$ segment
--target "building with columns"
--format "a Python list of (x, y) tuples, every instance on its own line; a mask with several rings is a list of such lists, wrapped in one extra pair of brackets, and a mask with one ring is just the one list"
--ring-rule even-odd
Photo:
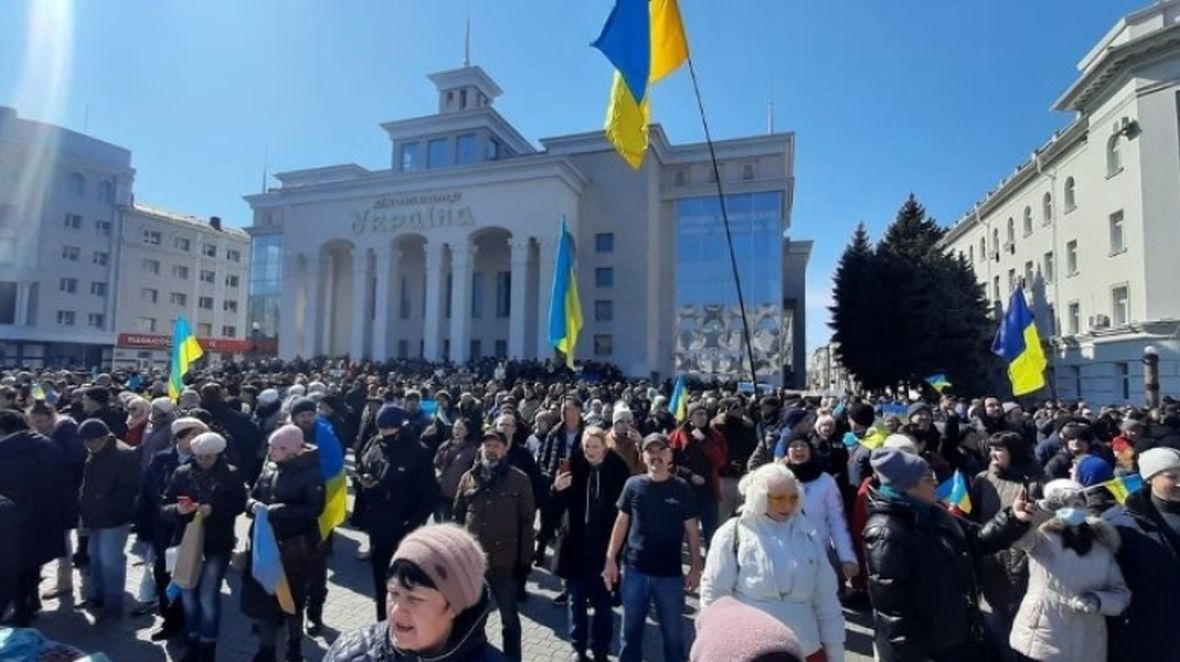
[[(444, 359), (458, 362), (486, 357), (549, 358), (547, 319), (559, 221), (564, 216), (577, 245), (576, 267), (585, 323), (575, 357), (611, 362), (635, 377), (681, 373), (726, 377), (747, 374), (740, 322), (707, 145), (671, 145), (659, 125), (651, 126), (651, 147), (643, 168), (633, 172), (615, 153), (599, 131), (542, 139), (538, 149), (492, 107), (501, 90), (479, 66), (466, 66), (430, 76), (438, 95), (437, 113), (381, 124), (391, 143), (391, 167), (380, 171), (348, 164), (277, 173), (279, 186), (246, 198), (253, 210), (249, 323), (276, 340), (280, 358), (331, 356)], [(794, 134), (781, 133), (716, 142), (760, 380), (802, 385), (805, 379), (803, 279), (811, 243), (787, 240), (793, 192)]]

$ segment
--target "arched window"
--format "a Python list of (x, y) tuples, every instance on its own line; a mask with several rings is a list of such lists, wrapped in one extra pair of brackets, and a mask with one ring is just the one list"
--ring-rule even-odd
[(992, 240), (992, 252), (998, 260), (999, 248), (999, 229), (993, 229)]
[(969, 255), (969, 262), (974, 264), (975, 258), (975, 249), (974, 245), (970, 245), (968, 253)]
[(1023, 218), (1024, 222), (1027, 226), (1031, 228), (1033, 223), (1033, 219), (1032, 215), (1031, 206), (1026, 206), (1023, 211)]
[(1023, 219), (1022, 226), (1024, 236), (1028, 236), (1032, 234), (1033, 230), (1033, 226), (1032, 221), (1030, 215), (1026, 214)]
[(1053, 221), (1053, 209), (1052, 196), (1051, 192), (1047, 192), (1043, 195), (1042, 202), (1043, 223), (1048, 224)]
[(987, 259), (986, 258), (987, 253), (986, 248), (986, 239), (982, 236), (979, 241), (979, 256), (981, 260)]
[(1013, 218), (1009, 217), (1007, 221), (1007, 234), (1006, 232), (1007, 245), (1010, 247), (1014, 245), (1015, 241), (1015, 226)]
[(1113, 176), (1122, 171), (1123, 167), (1121, 152), (1122, 134), (1116, 133), (1108, 140), (1107, 147), (1107, 176)]
[(108, 204), (115, 204), (115, 186), (113, 182), (109, 180), (103, 180), (99, 186), (99, 193), (101, 201)]
[(82, 197), (85, 193), (85, 178), (79, 173), (75, 172), (70, 175), (68, 183), (71, 194), (75, 197)]
[(1076, 207), (1076, 188), (1074, 178), (1071, 176), (1066, 179), (1064, 186), (1064, 196), (1065, 210), (1066, 212), (1070, 211)]

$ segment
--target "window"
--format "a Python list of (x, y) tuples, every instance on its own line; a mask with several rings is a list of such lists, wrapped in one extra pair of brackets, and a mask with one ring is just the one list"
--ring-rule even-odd
[(137, 327), (140, 332), (156, 332), (156, 319), (149, 317), (140, 317), (137, 321)]
[(182, 307), (187, 305), (187, 294), (174, 292), (170, 294), (170, 303)]
[(1116, 133), (1107, 141), (1107, 177), (1113, 177), (1123, 170), (1121, 150), (1121, 133)]
[(82, 216), (75, 214), (66, 214), (65, 219), (65, 227), (76, 230), (81, 229), (82, 223)]
[(99, 183), (99, 197), (101, 201), (107, 204), (114, 204), (116, 196), (115, 193), (116, 189), (114, 183), (108, 180)]
[(1124, 228), (1124, 214), (1122, 209), (1110, 215), (1109, 220), (1110, 250), (1111, 254), (1121, 253), (1126, 251)]
[(1009, 269), (1007, 273), (1007, 291), (1009, 294), (1015, 290), (1017, 284), (1016, 281), (1016, 269)]
[(93, 264), (104, 266), (108, 265), (109, 259), (109, 254), (105, 252), (97, 251), (93, 253), (92, 260)]
[(101, 220), (97, 220), (95, 224), (97, 233), (102, 236), (110, 236), (112, 229), (112, 225), (110, 221)]
[(613, 287), (613, 268), (607, 267), (600, 267), (595, 269), (595, 283), (596, 287)]
[(482, 315), (484, 292), (484, 281), (482, 272), (477, 272), (472, 275), (471, 296), (471, 319), (480, 319)]
[(1029, 216), (1025, 216), (1023, 220), (1023, 236), (1027, 237), (1031, 235), (1033, 231), (1033, 225), (1032, 220)]
[(211, 297), (203, 296), (198, 298), (198, 307), (202, 309), (209, 310), (213, 310), (213, 298)]
[(71, 194), (75, 197), (80, 198), (84, 196), (85, 192), (85, 178), (79, 173), (72, 173), (69, 177), (68, 183)]
[(202, 244), (202, 256), (214, 258), (217, 256), (217, 246), (213, 244)]
[(605, 322), (613, 320), (613, 300), (596, 300), (594, 306), (594, 311), (595, 321)]
[(998, 275), (993, 278), (993, 300), (998, 303), (1001, 299), (1000, 278)]
[(511, 313), (511, 271), (502, 271), (497, 273), (496, 292), (496, 316), (501, 319), (508, 318)]
[(153, 259), (144, 259), (142, 262), (142, 268), (146, 271), (153, 274), (158, 275), (160, 270), (160, 261)]
[(436, 168), (447, 167), (451, 165), (450, 154), (448, 147), (448, 140), (444, 138), (428, 140), (427, 164), (427, 168)]
[(1130, 398), (1130, 393), (1129, 364), (1126, 362), (1118, 362), (1114, 364), (1115, 368), (1115, 376), (1116, 386), (1121, 392), (1123, 401), (1128, 401)]
[(1126, 326), (1130, 321), (1129, 300), (1128, 287), (1124, 285), (1116, 287), (1112, 290), (1112, 323), (1117, 326)]
[(158, 303), (158, 290), (151, 288), (142, 288), (140, 298), (145, 301), (152, 303)]
[(78, 261), (80, 252), (80, 248), (76, 246), (63, 246), (62, 257), (63, 259), (71, 261)]
[(1080, 304), (1077, 302), (1072, 302), (1068, 304), (1067, 311), (1067, 327), (1069, 335), (1078, 335), (1080, 328)]
[(222, 327), (222, 337), (231, 338), (237, 338), (237, 331), (235, 326), (228, 325)]
[(226, 253), (226, 257), (228, 261), (235, 262), (241, 262), (241, 251), (234, 249), (227, 249)]
[(17, 315), (18, 283), (14, 281), (0, 281), (0, 324), (7, 325), (15, 324)]
[(226, 280), (226, 286), (232, 288), (238, 288), (240, 283), (240, 277), (237, 275), (227, 275)]
[(402, 172), (408, 172), (417, 170), (421, 168), (420, 157), (419, 143), (414, 142), (412, 143), (406, 143), (401, 145), (401, 152), (400, 159)]
[(212, 336), (212, 323), (197, 323), (197, 335), (200, 337), (208, 337)]
[(1077, 275), (1078, 269), (1077, 240), (1072, 240), (1066, 244), (1066, 275), (1070, 276)]
[(75, 324), (75, 312), (67, 310), (59, 310), (57, 313), (57, 325), (74, 326)]
[(986, 259), (986, 238), (981, 237), (979, 241), (979, 257), (982, 261)]
[(238, 303), (236, 300), (228, 299), (223, 302), (223, 310), (226, 312), (236, 313), (238, 310)]
[(145, 230), (143, 232), (143, 242), (150, 245), (159, 245), (161, 241), (161, 234), (159, 231)]
[(1064, 189), (1064, 211), (1067, 213), (1076, 208), (1076, 186), (1074, 178), (1071, 176), (1065, 180)]
[(59, 291), (72, 294), (77, 292), (77, 278), (61, 278), (59, 285)]
[(408, 341), (404, 339), (400, 339), (398, 342), (398, 359), (408, 359)]
[(999, 229), (993, 229), (992, 236), (992, 255), (998, 262), (999, 250)]
[(1044, 280), (1048, 283), (1052, 283), (1054, 279), (1055, 270), (1054, 255), (1051, 251), (1044, 254), (1043, 258), (1042, 273)]
[(1047, 225), (1051, 223), (1053, 220), (1054, 213), (1052, 199), (1052, 193), (1047, 192), (1043, 195), (1042, 202), (1043, 224)]
[(99, 328), (103, 328), (104, 324), (104, 315), (97, 313), (89, 313), (88, 316), (88, 325), (92, 327)]
[(674, 185), (677, 187), (683, 187), (687, 185), (688, 175), (687, 169), (681, 169), (677, 170), (674, 177)]
[(1027, 288), (1032, 287), (1034, 280), (1034, 264), (1032, 260), (1025, 262), (1024, 273), (1024, 281), (1023, 285)]
[(102, 297), (106, 297), (108, 290), (107, 283), (96, 281), (91, 283), (90, 291), (91, 295)]
[(475, 134), (464, 134), (458, 136), (456, 142), (456, 161), (458, 165), (468, 165), (476, 162), (477, 151)]
[(508, 357), (508, 348), (507, 341), (502, 339), (497, 339), (495, 342), (495, 356), (502, 359)]
[(172, 268), (172, 275), (176, 278), (186, 280), (189, 278), (190, 274), (189, 267), (185, 265), (174, 265)]
[(969, 245), (968, 260), (972, 265), (975, 261), (975, 249), (974, 245)]
[(613, 354), (613, 336), (610, 334), (594, 334), (594, 354), (597, 356), (609, 356)]
[(211, 284), (215, 282), (215, 271), (202, 269), (199, 274), (199, 278), (200, 282), (207, 283)]
[(485, 160), (490, 161), (498, 160), (501, 155), (501, 146), (499, 141), (494, 138), (489, 138), (485, 148)]
[(1015, 224), (1013, 219), (1010, 216), (1007, 221), (1006, 242), (1005, 246), (1011, 250), (1015, 243)]
[(613, 253), (614, 245), (614, 234), (609, 232), (607, 233), (597, 233), (595, 236), (595, 249), (597, 253)]
[(742, 180), (753, 180), (756, 175), (756, 170), (754, 164), (743, 164), (742, 169)]
[(176, 237), (174, 240), (174, 248), (183, 252), (189, 252), (191, 249), (191, 243), (190, 239), (182, 237)]

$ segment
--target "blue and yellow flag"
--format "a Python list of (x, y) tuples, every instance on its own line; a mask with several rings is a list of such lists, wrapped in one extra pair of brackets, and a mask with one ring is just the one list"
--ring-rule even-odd
[(1007, 312), (1001, 322), (994, 339), (992, 350), (1009, 364), (1008, 372), (1012, 385), (1013, 395), (1017, 396), (1037, 391), (1045, 386), (1044, 371), (1047, 363), (1036, 327), (1034, 318), (1026, 303), (1022, 287), (1017, 287), (1011, 295)]
[(170, 373), (168, 383), (168, 394), (171, 399), (176, 401), (184, 387), (183, 377), (189, 371), (190, 365), (203, 356), (203, 351), (191, 329), (186, 316), (180, 315), (174, 322), (170, 368)]
[(952, 384), (943, 373), (939, 373), (927, 377), (925, 381), (937, 392), (941, 393), (946, 389), (952, 386)]
[(574, 352), (583, 321), (574, 265), (575, 253), (574, 239), (566, 227), (566, 220), (563, 214), (561, 221), (559, 238), (549, 312), (549, 343), (564, 354), (567, 366), (573, 369), (574, 359)]
[(606, 137), (629, 165), (636, 170), (641, 166), (648, 144), (648, 125), (650, 118), (648, 91), (650, 86), (679, 67), (688, 59), (688, 44), (676, 0), (617, 0), (599, 36), (592, 45), (600, 50), (615, 68), (605, 124)]
[(317, 520), (322, 540), (326, 540), (328, 536), (334, 529), (345, 521), (347, 514), (347, 488), (344, 451), (341, 443), (328, 420), (321, 416), (317, 416), (315, 424), (315, 437), (321, 471), (325, 488), (325, 505)]
[(1141, 489), (1144, 483), (1140, 475), (1135, 474), (1115, 478), (1100, 485), (1110, 492), (1118, 504), (1124, 505), (1129, 495)]
[(269, 520), (268, 511), (264, 508), (255, 513), (255, 518), (251, 551), (252, 556), (251, 574), (267, 593), (275, 596), (283, 612), (293, 615), (296, 611), (292, 593), (282, 565), (276, 538)]
[(685, 383), (682, 376), (677, 378), (668, 405), (669, 412), (673, 415), (675, 420), (678, 424), (687, 419), (687, 392)]
[(939, 485), (936, 491), (936, 499), (946, 502), (951, 510), (964, 514), (971, 514), (972, 506), (965, 478), (961, 471), (956, 471), (952, 478)]

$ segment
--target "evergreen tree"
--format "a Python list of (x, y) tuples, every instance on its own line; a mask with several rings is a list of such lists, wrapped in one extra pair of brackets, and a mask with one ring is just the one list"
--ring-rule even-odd
[(883, 358), (878, 316), (887, 308), (879, 275), (879, 263), (863, 223), (857, 228), (841, 259), (834, 275), (833, 306), (829, 309), (832, 315), (830, 325), (833, 331), (832, 341), (838, 344), (837, 355), (841, 363), (866, 389), (878, 389), (890, 384), (893, 371)]

